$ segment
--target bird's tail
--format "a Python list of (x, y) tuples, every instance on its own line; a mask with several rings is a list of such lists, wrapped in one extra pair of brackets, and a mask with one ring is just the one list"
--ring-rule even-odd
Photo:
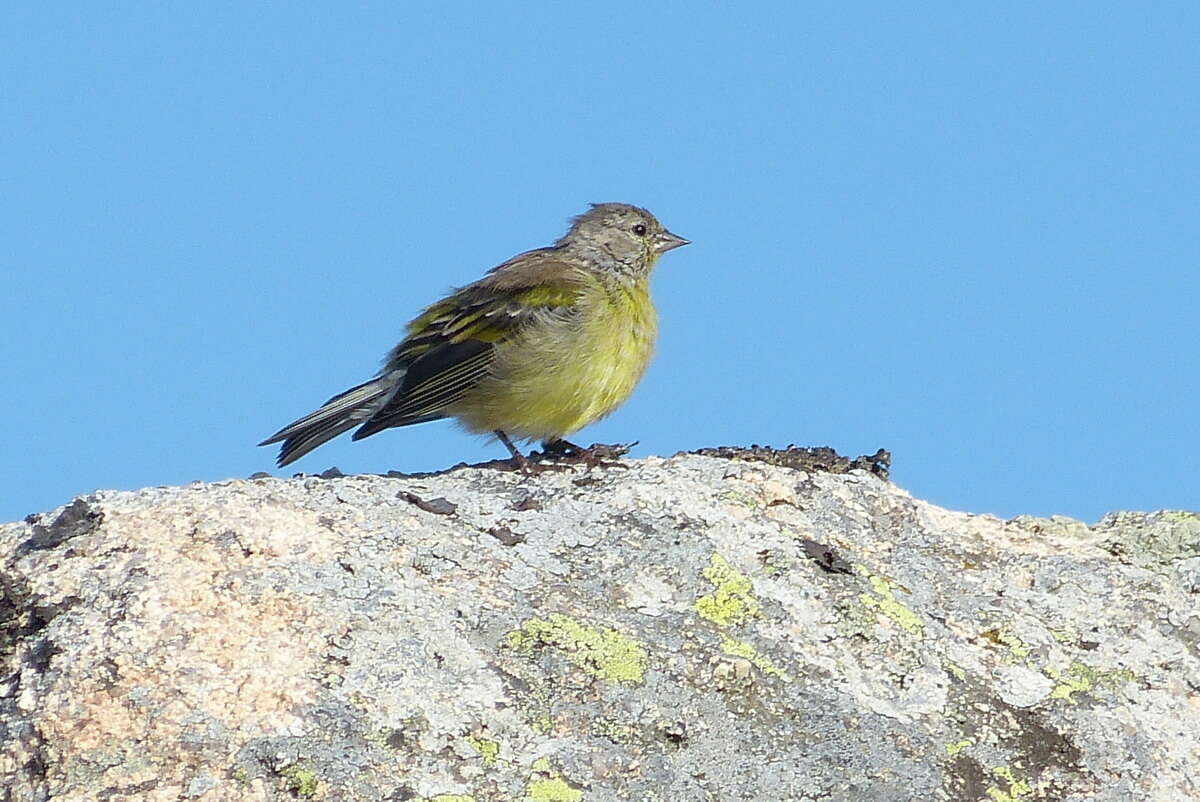
[(291, 423), (258, 445), (263, 446), (283, 441), (276, 463), (282, 467), (298, 459), (327, 441), (371, 418), (387, 401), (401, 383), (403, 375), (392, 372), (349, 389), (330, 399), (319, 409)]

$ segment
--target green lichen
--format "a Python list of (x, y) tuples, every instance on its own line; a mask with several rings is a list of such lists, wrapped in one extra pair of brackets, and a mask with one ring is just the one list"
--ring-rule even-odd
[(959, 682), (965, 680), (967, 675), (964, 669), (952, 661), (945, 661), (944, 666)]
[(1137, 675), (1129, 669), (1114, 669), (1108, 670), (1095, 668), (1079, 662), (1073, 662), (1064, 673), (1048, 668), (1045, 673), (1057, 682), (1050, 694), (1050, 698), (1074, 702), (1073, 694), (1078, 692), (1094, 694), (1095, 690), (1103, 688), (1113, 692), (1122, 685), (1136, 679)]
[(760, 500), (749, 494), (734, 490), (727, 490), (719, 496), (720, 500), (733, 504), (753, 509), (757, 509), (763, 506)]
[(838, 635), (844, 638), (860, 638), (868, 640), (872, 637), (877, 625), (877, 616), (870, 608), (858, 603), (853, 603), (848, 599), (835, 601), (834, 604), (837, 615), (834, 628)]
[(441, 794), (428, 798), (426, 802), (475, 802), (475, 797), (467, 795), (445, 794)]
[(396, 726), (385, 726), (368, 732), (363, 735), (364, 740), (371, 745), (397, 753), (409, 751), (416, 747), (417, 740), (421, 733), (429, 729), (428, 721), (423, 716), (418, 715), (405, 718), (399, 721)]
[(632, 725), (608, 718), (600, 718), (592, 721), (589, 727), (590, 734), (620, 744), (631, 743), (638, 731)]
[(389, 741), (392, 737), (395, 730), (388, 727), (383, 727), (367, 733), (363, 736), (365, 742), (374, 746), (382, 748), (392, 748)]
[(546, 619), (537, 618), (526, 620), (520, 629), (507, 633), (506, 644), (518, 653), (531, 654), (536, 647), (545, 646), (561, 649), (569, 660), (598, 678), (619, 683), (636, 684), (643, 680), (646, 668), (647, 652), (637, 641), (613, 629), (599, 629), (586, 626), (563, 614), (552, 614)]
[(561, 774), (553, 769), (548, 758), (541, 758), (534, 762), (532, 766), (534, 773), (526, 787), (525, 791), (526, 799), (532, 802), (580, 802), (584, 796), (582, 791), (573, 787), (565, 780)]
[(560, 777), (550, 779), (534, 780), (529, 783), (526, 790), (526, 797), (534, 802), (578, 802), (583, 799), (583, 792), (572, 787)]
[(1093, 528), (1101, 536), (1103, 548), (1140, 567), (1156, 571), (1170, 570), (1176, 561), (1200, 556), (1200, 516), (1187, 511), (1173, 510), (1154, 513), (1134, 512), (1111, 513)]
[(722, 636), (721, 649), (728, 655), (744, 658), (765, 674), (777, 677), (785, 681), (790, 681), (790, 677), (773, 663), (769, 658), (759, 652), (755, 647), (748, 643), (736, 640), (727, 636)]
[(1003, 790), (996, 786), (989, 787), (986, 792), (994, 802), (1015, 802), (1032, 793), (1032, 788), (1026, 781), (1017, 777), (1009, 767), (1001, 766), (992, 769), (993, 773), (1001, 779), (1008, 786), (1007, 790)]
[(773, 578), (778, 578), (787, 574), (794, 568), (794, 561), (783, 557), (770, 557), (763, 561), (763, 572), (766, 577)]
[(1077, 637), (1073, 632), (1066, 630), (1051, 629), (1049, 632), (1056, 642), (1066, 645), (1076, 643)]
[(752, 585), (749, 579), (732, 567), (728, 561), (719, 554), (713, 553), (708, 566), (703, 573), (704, 577), (715, 586), (715, 592), (711, 595), (702, 596), (694, 603), (693, 608), (698, 614), (722, 627), (734, 626), (761, 615), (761, 607), (752, 594)]
[(81, 750), (64, 760), (60, 767), (65, 781), (72, 786), (86, 787), (103, 782), (105, 773), (115, 766), (120, 766), (122, 771), (130, 774), (144, 770), (153, 770), (148, 757), (149, 753), (143, 745), (132, 739), (109, 739), (102, 748)]
[(923, 637), (923, 623), (919, 617), (896, 599), (893, 584), (886, 579), (872, 574), (863, 565), (856, 566), (860, 573), (868, 578), (875, 595), (864, 593), (859, 596), (860, 601), (868, 608), (876, 610), (910, 634), (919, 638)]
[(973, 740), (969, 739), (964, 739), (953, 743), (947, 744), (946, 748), (947, 756), (954, 757), (956, 756), (965, 749), (973, 745)]
[(250, 782), (249, 774), (245, 768), (238, 768), (232, 772), (231, 778), (238, 784), (242, 786), (247, 786)]
[(540, 734), (547, 734), (553, 729), (554, 721), (551, 715), (547, 713), (537, 716), (530, 724), (533, 730)]
[(497, 761), (500, 747), (499, 743), (496, 741), (476, 736), (468, 736), (466, 739), (468, 744), (482, 756), (484, 767), (490, 767)]
[(1006, 628), (994, 628), (982, 632), (980, 636), (995, 644), (1007, 648), (1011, 655), (1017, 659), (1022, 661), (1029, 656), (1030, 651), (1020, 638)]
[(277, 774), (287, 781), (289, 790), (299, 798), (311, 798), (316, 795), (318, 787), (318, 780), (314, 771), (299, 764), (292, 764), (280, 770)]

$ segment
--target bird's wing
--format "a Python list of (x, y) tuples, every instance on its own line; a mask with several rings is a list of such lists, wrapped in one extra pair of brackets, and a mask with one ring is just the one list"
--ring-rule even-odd
[(486, 376), (492, 364), (496, 345), (506, 340), (526, 326), (550, 315), (570, 315), (581, 290), (579, 268), (556, 258), (550, 249), (525, 253), (497, 267), (483, 279), (461, 289), (426, 310), (408, 326), (409, 336), (391, 351), (385, 370), (404, 369), (404, 381), (391, 399), (354, 433), (353, 439), (361, 439), (383, 429), (433, 419)]

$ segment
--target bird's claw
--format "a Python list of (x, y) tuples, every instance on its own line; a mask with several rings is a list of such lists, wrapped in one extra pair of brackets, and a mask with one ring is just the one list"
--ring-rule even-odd
[(565, 466), (581, 464), (589, 468), (600, 467), (618, 467), (628, 469), (628, 465), (615, 461), (627, 454), (636, 445), (637, 441), (626, 444), (603, 444), (595, 443), (585, 449), (560, 439), (543, 445), (543, 451), (538, 457), (543, 458), (552, 458), (557, 465)]

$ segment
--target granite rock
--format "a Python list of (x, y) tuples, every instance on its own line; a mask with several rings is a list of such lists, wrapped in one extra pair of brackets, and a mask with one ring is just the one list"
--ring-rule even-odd
[(0, 529), (0, 798), (14, 802), (97, 800), (514, 800), (606, 802), (610, 800), (1180, 800), (1200, 798), (1200, 515), (1178, 511), (1112, 514), (1093, 526), (1063, 518), (1003, 520), (937, 508), (864, 469), (835, 474), (758, 461), (682, 454), (528, 477), (492, 467), (461, 467), (437, 475), (262, 478), (89, 495)]

